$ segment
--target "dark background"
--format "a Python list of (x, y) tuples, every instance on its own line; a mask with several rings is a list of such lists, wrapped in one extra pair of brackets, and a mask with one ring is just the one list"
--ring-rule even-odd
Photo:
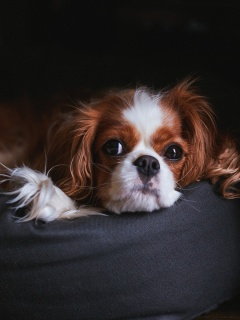
[(7, 0), (0, 3), (0, 100), (7, 100), (26, 94), (36, 99), (50, 96), (59, 92), (67, 93), (77, 91), (94, 93), (100, 89), (112, 87), (125, 87), (143, 84), (158, 89), (173, 84), (189, 75), (200, 77), (199, 85), (202, 93), (208, 96), (218, 116), (220, 126), (239, 133), (240, 119), (239, 91), (240, 83), (240, 0), (176, 0), (156, 1), (152, 0), (140, 1), (118, 1), (23, 0), (19, 1)]

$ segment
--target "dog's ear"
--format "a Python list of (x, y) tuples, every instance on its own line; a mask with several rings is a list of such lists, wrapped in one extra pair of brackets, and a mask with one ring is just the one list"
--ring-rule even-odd
[(76, 200), (84, 200), (85, 203), (91, 199), (93, 188), (92, 165), (92, 146), (98, 121), (98, 114), (90, 107), (81, 107), (69, 115), (63, 117), (52, 126), (48, 139), (47, 166), (52, 180), (69, 196)]
[(214, 183), (216, 183), (217, 189), (224, 197), (229, 199), (236, 198), (240, 198), (240, 151), (237, 147), (237, 141), (232, 138), (228, 135), (219, 135), (215, 146), (217, 156), (216, 159), (208, 164), (206, 172), (206, 176)]
[(222, 195), (227, 198), (240, 197), (239, 185), (240, 177), (240, 156), (234, 141), (228, 137), (223, 137), (218, 131), (216, 126), (214, 114), (207, 100), (203, 96), (199, 95), (193, 85), (194, 80), (188, 79), (175, 86), (175, 87), (164, 94), (163, 102), (178, 112), (182, 125), (182, 137), (188, 142), (188, 152), (181, 174), (181, 180), (178, 181), (179, 185), (184, 186), (194, 181), (204, 179), (210, 179), (213, 183), (217, 183), (218, 188)]
[(214, 149), (216, 138), (216, 127), (213, 112), (206, 99), (197, 93), (193, 85), (193, 80), (186, 79), (164, 94), (163, 100), (169, 107), (174, 109), (178, 114), (180, 118), (182, 126), (182, 138), (188, 143), (188, 152), (181, 174), (181, 180), (177, 182), (182, 186), (186, 185), (193, 181), (199, 180), (204, 178), (207, 164), (214, 155)]

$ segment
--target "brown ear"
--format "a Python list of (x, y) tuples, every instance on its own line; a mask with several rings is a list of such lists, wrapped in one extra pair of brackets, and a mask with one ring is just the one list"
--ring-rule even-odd
[(93, 189), (92, 170), (92, 146), (97, 124), (97, 114), (89, 107), (82, 107), (82, 109), (77, 110), (62, 121), (58, 121), (52, 128), (48, 143), (49, 146), (47, 156), (48, 170), (50, 169), (50, 175), (54, 182), (68, 195), (77, 200), (85, 200), (85, 202), (91, 198)]
[(212, 182), (217, 184), (219, 192), (226, 198), (232, 199), (233, 198), (240, 198), (240, 153), (237, 147), (237, 141), (234, 141), (234, 139), (228, 136), (219, 136), (216, 145), (216, 150), (217, 156), (215, 160), (208, 165), (206, 175)]
[(177, 182), (182, 186), (184, 186), (194, 181), (202, 179), (209, 179), (214, 183), (218, 183), (219, 190), (224, 197), (231, 198), (240, 196), (239, 184), (240, 180), (240, 156), (236, 146), (233, 140), (227, 137), (222, 137), (216, 127), (213, 111), (205, 98), (197, 93), (193, 86), (194, 80), (187, 79), (176, 86), (165, 94), (163, 100), (167, 105), (175, 109), (179, 114), (182, 124), (182, 137), (188, 142), (188, 154), (181, 173), (181, 180)]
[(209, 160), (214, 156), (214, 148), (216, 137), (216, 128), (213, 113), (206, 99), (197, 93), (193, 87), (193, 80), (185, 80), (166, 93), (164, 96), (164, 100), (167, 105), (176, 110), (181, 120), (182, 126), (182, 138), (188, 142), (188, 154), (181, 173), (181, 180), (177, 182), (182, 186), (189, 184), (191, 182), (204, 178), (207, 164)]

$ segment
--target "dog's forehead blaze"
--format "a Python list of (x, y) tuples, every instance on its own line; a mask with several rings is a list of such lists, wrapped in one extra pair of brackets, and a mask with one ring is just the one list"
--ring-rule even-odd
[(151, 96), (144, 92), (136, 92), (134, 97), (133, 104), (131, 105), (123, 111), (123, 116), (125, 120), (132, 124), (141, 135), (145, 139), (150, 139), (151, 135), (163, 124), (163, 117), (164, 119), (163, 111), (160, 106), (157, 99), (152, 99)]
[(131, 92), (127, 97), (122, 96), (117, 98), (111, 97), (111, 103), (101, 104), (101, 115), (95, 140), (95, 145), (99, 151), (105, 142), (111, 139), (120, 140), (126, 144), (128, 151), (131, 151), (136, 145), (142, 141), (149, 145), (154, 139), (156, 143), (156, 135), (163, 134), (160, 128), (168, 128), (168, 133), (170, 131), (179, 133), (180, 127), (180, 122), (175, 111), (161, 103), (161, 95), (150, 95), (147, 91), (136, 90), (135, 92)]
[(123, 110), (123, 118), (135, 128), (139, 133), (143, 141), (151, 141), (153, 136), (156, 136), (156, 133), (161, 134), (163, 129), (166, 128), (168, 132), (171, 131), (176, 134), (180, 134), (181, 130), (181, 123), (176, 111), (173, 109), (168, 107), (161, 103), (161, 96), (151, 96), (145, 92), (141, 92), (136, 94), (133, 100), (133, 104), (127, 108)]

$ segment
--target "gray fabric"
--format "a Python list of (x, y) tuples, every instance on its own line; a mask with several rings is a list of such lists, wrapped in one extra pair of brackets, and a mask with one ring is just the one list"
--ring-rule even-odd
[(104, 217), (100, 216), (79, 219), (72, 221), (56, 221), (46, 224), (40, 222), (16, 223), (12, 217), (13, 211), (6, 206), (6, 197), (1, 196), (0, 213), (0, 312), (2, 320), (53, 319), (63, 320), (86, 319), (149, 319), (168, 320), (191, 319), (234, 295), (240, 288), (240, 200), (225, 200), (214, 194), (212, 186), (205, 182), (190, 185), (184, 192), (184, 196), (173, 207), (152, 213), (138, 213)]

